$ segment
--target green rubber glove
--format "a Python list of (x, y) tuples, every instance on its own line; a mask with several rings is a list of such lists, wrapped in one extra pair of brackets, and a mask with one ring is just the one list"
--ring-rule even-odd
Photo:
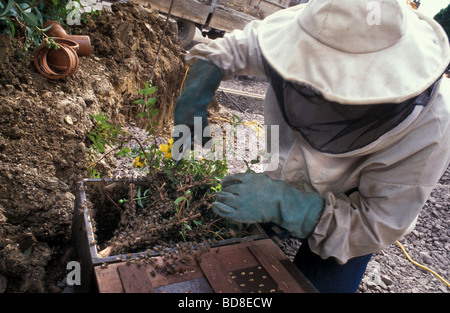
[[(190, 67), (188, 75), (184, 83), (182, 92), (176, 102), (174, 114), (174, 125), (187, 125), (191, 131), (192, 142), (193, 144), (194, 132), (194, 117), (200, 117), (202, 122), (202, 127), (201, 132), (203, 136), (203, 131), (208, 124), (207, 119), (206, 107), (210, 103), (215, 92), (219, 86), (223, 76), (222, 71), (215, 64), (202, 60), (198, 60)], [(203, 145), (211, 138), (206, 136), (202, 141)], [(180, 138), (179, 134), (174, 133), (174, 141)]]
[(273, 222), (286, 229), (299, 238), (308, 238), (312, 233), (317, 224), (322, 212), (324, 204), (323, 198), (319, 194), (306, 192), (298, 190), (283, 181), (278, 180), (274, 180), (265, 174), (241, 173), (243, 174), (235, 174), (225, 177), (221, 182), (222, 190), (216, 194), (216, 201), (212, 205), (214, 212), (223, 217), (242, 223), (264, 223)]

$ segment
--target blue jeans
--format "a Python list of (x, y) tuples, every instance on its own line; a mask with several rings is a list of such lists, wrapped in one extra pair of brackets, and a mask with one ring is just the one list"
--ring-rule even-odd
[(350, 259), (346, 264), (340, 265), (334, 258), (323, 259), (319, 256), (311, 251), (306, 240), (303, 240), (294, 260), (294, 263), (299, 269), (310, 281), (319, 292), (324, 293), (355, 293), (359, 286), (367, 266), (367, 265), (373, 255), (371, 254)]

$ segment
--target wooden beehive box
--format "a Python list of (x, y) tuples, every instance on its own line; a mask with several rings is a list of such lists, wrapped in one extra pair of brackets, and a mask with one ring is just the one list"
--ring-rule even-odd
[(183, 270), (172, 274), (168, 274), (160, 269), (164, 262), (161, 257), (153, 257), (153, 262), (140, 262), (136, 259), (132, 262), (124, 262), (95, 266), (94, 270), (98, 291), (102, 293), (294, 293), (317, 292), (311, 284), (271, 239), (261, 239), (249, 242), (245, 242), (213, 248), (209, 252), (205, 253), (185, 264)]
[[(98, 253), (100, 252), (97, 246), (97, 242), (92, 220), (92, 210), (87, 206), (88, 188), (96, 188), (101, 190), (106, 186), (111, 186), (118, 182), (124, 182), (119, 180), (105, 179), (85, 179), (79, 182), (79, 186), (75, 201), (75, 208), (73, 216), (72, 236), (77, 255), (77, 259), (80, 263), (81, 273), (81, 285), (75, 286), (76, 292), (88, 292), (97, 287), (95, 280), (91, 279), (94, 277), (98, 278), (97, 270), (106, 264), (111, 266), (111, 269), (119, 268), (123, 265), (122, 260), (130, 259), (135, 260), (141, 255), (148, 257), (158, 257), (159, 253), (152, 252), (149, 256), (146, 251), (134, 253), (130, 253), (118, 255), (112, 255), (107, 257), (103, 257)], [(254, 229), (251, 234), (243, 238), (235, 238), (222, 240), (212, 246), (221, 247), (243, 242), (263, 239), (268, 238), (264, 231), (259, 225), (255, 225)], [(94, 276), (94, 268), (96, 268)], [(125, 269), (120, 270), (125, 272)], [(102, 272), (107, 274), (107, 271)]]

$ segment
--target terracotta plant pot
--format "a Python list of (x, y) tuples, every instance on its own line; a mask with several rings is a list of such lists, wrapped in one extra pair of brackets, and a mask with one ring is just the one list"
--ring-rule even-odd
[[(57, 49), (49, 49), (47, 56), (47, 62), (51, 69), (59, 71), (65, 71), (68, 65), (68, 58), (66, 52), (61, 49), (55, 50)], [(72, 49), (76, 54), (79, 49), (79, 44), (72, 40), (65, 38), (59, 38), (55, 37), (54, 40), (59, 46), (63, 45), (68, 47)]]
[(79, 49), (77, 54), (81, 56), (87, 56), (91, 55), (91, 46), (90, 37), (85, 35), (69, 35), (62, 26), (61, 24), (55, 21), (48, 21), (44, 23), (43, 27), (46, 28), (53, 24), (50, 29), (47, 30), (46, 33), (48, 36), (55, 37), (64, 38), (75, 41), (79, 44)]
[[(46, 77), (50, 79), (60, 79), (68, 75), (72, 75), (78, 68), (78, 57), (75, 51), (67, 45), (63, 43), (58, 43), (60, 49), (56, 50), (52, 48), (48, 48), (45, 44), (41, 45), (36, 51), (34, 57), (34, 62), (35, 66), (39, 73)], [(48, 62), (48, 55), (50, 51), (58, 51), (57, 57), (53, 58), (52, 57), (52, 61), (58, 63), (60, 69), (54, 68), (51, 67)]]

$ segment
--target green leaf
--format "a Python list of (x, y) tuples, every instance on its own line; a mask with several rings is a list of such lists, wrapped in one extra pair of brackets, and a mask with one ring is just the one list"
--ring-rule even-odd
[(23, 3), (17, 3), (18, 6), (23, 10), (29, 12), (31, 12), (31, 8), (30, 4), (26, 2), (21, 2)]
[(185, 222), (184, 225), (185, 228), (189, 230), (192, 230), (191, 226), (187, 223), (189, 222)]
[(151, 104), (152, 105), (156, 103), (157, 102), (157, 98), (150, 98), (149, 100), (148, 98), (147, 104)]
[(174, 202), (175, 204), (179, 203), (185, 199), (184, 197), (178, 197)]
[(89, 134), (85, 135), (93, 142), (95, 141), (95, 139), (93, 135)]
[(8, 15), (6, 14), (10, 11), (14, 4), (14, 0), (9, 0), (3, 13), (0, 14), (0, 16)]
[(49, 30), (51, 27), (52, 29), (52, 26), (57, 22), (55, 21), (52, 23), (47, 27), (42, 29), (43, 32), (45, 32)]
[(32, 251), (33, 245), (32, 245), (24, 251), (23, 252), (25, 255), (30, 256)]
[(141, 188), (139, 188), (137, 194), (137, 199), (138, 197), (137, 201), (139, 206), (143, 208), (144, 206), (142, 202), (141, 195)]
[(33, 10), (35, 11), (38, 21), (38, 25), (43, 25), (44, 22), (43, 17), (39, 10), (38, 11), (37, 7), (34, 7)]
[(119, 152), (123, 154), (123, 156), (126, 156), (130, 154), (130, 148), (128, 147), (126, 147)]
[(141, 196), (141, 189), (139, 186), (137, 193), (137, 198), (140, 198)]
[(10, 18), (8, 17), (4, 17), (0, 18), (1, 19), (3, 19), (4, 18), (8, 23), (10, 27), (11, 38), (12, 37), (14, 37), (15, 33), (15, 27)]
[(150, 87), (146, 84), (145, 83), (145, 88), (138, 91), (138, 93), (144, 94), (145, 95), (149, 95), (155, 92), (156, 88), (156, 86)]
[(34, 27), (38, 26), (38, 18), (32, 13), (28, 12), (24, 12), (24, 14), (23, 16), (25, 21), (27, 25)]
[(144, 105), (145, 103), (144, 99), (139, 99), (133, 102), (136, 104), (140, 104)]

